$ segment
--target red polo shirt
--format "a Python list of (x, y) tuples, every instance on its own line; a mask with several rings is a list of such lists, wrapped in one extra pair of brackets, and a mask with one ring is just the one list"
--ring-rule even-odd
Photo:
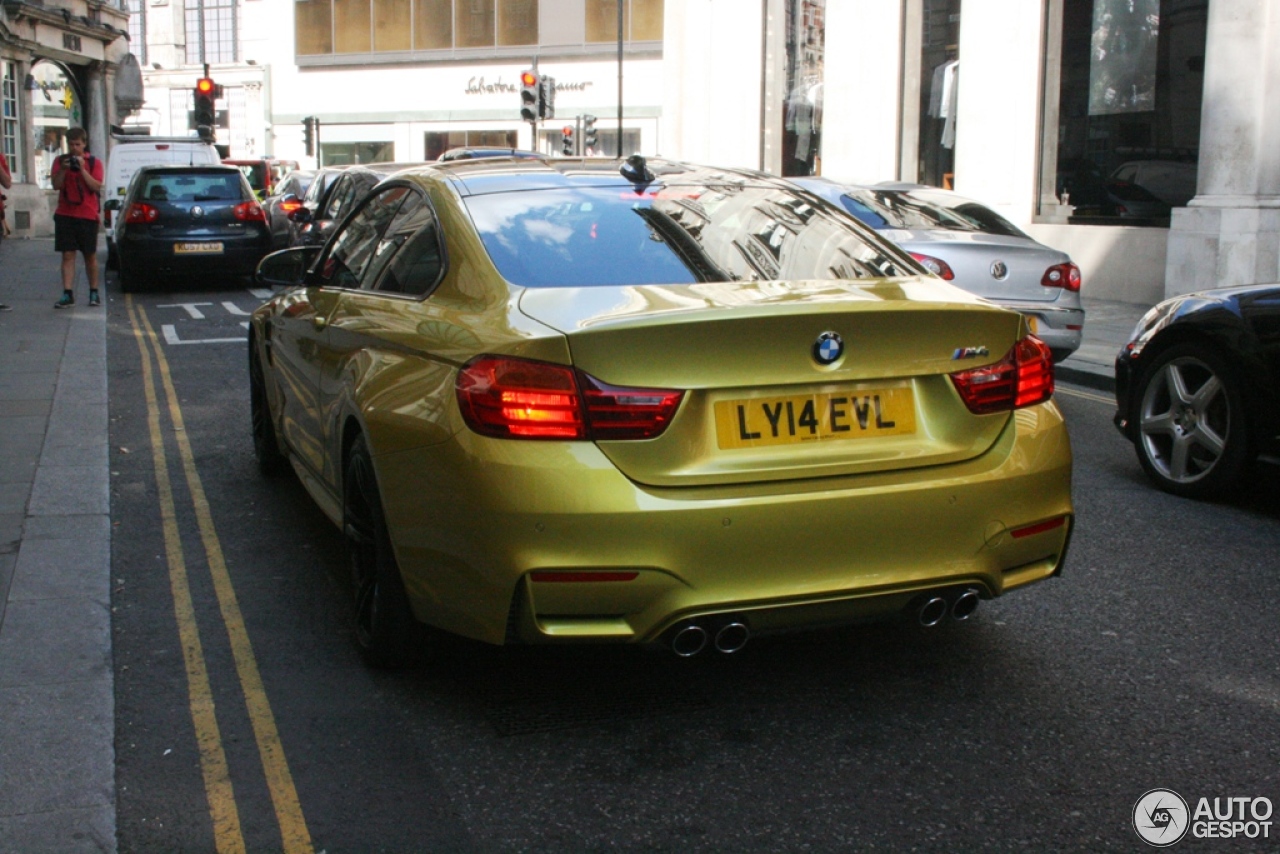
[[(74, 171), (69, 171), (59, 195), (59, 199), (55, 214), (75, 218), (97, 220), (100, 216), (98, 193), (90, 189), (81, 175)], [(90, 169), (93, 177), (101, 183), (104, 176), (104, 168), (101, 159), (94, 157), (90, 164), (90, 155), (85, 152), (83, 169)], [(54, 163), (51, 174), (56, 176), (62, 170), (62, 162), (60, 157)]]

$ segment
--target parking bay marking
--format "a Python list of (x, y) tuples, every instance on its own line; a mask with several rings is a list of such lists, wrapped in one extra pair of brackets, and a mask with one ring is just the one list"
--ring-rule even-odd
[[(161, 324), (161, 331), (166, 343), (171, 345), (234, 343), (245, 343), (247, 339), (243, 336), (239, 337), (230, 337), (207, 339), (197, 339), (183, 340), (179, 338), (174, 324)], [(239, 325), (247, 331), (249, 327), (249, 321), (242, 321)]]
[[(125, 301), (142, 353), (157, 482), (162, 488), (169, 483), (167, 463), (159, 430), (159, 406), (151, 375), (147, 342), (155, 357), (209, 569), (254, 734), (285, 852), (312, 852), (312, 843), (274, 718), (212, 518), (211, 508), (201, 482), (166, 358), (144, 309), (127, 296)], [(245, 847), (213, 707), (213, 700), (192, 606), (182, 639), (189, 672), (196, 671), (194, 686), (188, 678), (191, 709), (201, 750), (202, 765), (219, 851), (243, 851)], [(170, 555), (171, 576), (175, 590), (175, 611), (180, 611), (179, 597), (190, 603), (190, 595), (170, 488), (166, 520), (166, 547)], [(170, 523), (175, 540), (169, 541)]]

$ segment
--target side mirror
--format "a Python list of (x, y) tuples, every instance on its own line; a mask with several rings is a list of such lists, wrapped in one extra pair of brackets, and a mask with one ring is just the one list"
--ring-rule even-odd
[(275, 288), (290, 288), (302, 285), (310, 268), (320, 251), (321, 247), (315, 246), (305, 246), (286, 249), (269, 254), (260, 261), (255, 273), (255, 279), (258, 283)]
[(103, 209), (106, 211), (114, 211), (119, 210), (123, 207), (121, 199), (110, 199), (104, 202)]
[(312, 222), (314, 218), (313, 211), (304, 205), (289, 213), (288, 217), (293, 221), (300, 224)]

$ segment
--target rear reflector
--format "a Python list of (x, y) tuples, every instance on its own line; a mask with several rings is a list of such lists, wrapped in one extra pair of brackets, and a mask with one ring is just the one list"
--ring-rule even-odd
[(638, 571), (533, 571), (531, 575), (532, 581), (540, 583), (583, 583), (606, 582), (626, 582), (631, 581), (638, 577)]
[(1047, 521), (1015, 529), (1010, 532), (1013, 538), (1020, 538), (1041, 533), (1058, 528), (1064, 525), (1066, 517), (1059, 517)]
[(952, 381), (967, 407), (975, 414), (986, 414), (1011, 410), (1038, 404), (1053, 397), (1054, 381), (1052, 355), (1048, 346), (1034, 336), (1028, 336), (1015, 344), (1001, 361), (988, 366), (951, 374)]
[(655, 438), (665, 430), (684, 395), (682, 391), (615, 387), (563, 365), (514, 358), (480, 357), (461, 368), (456, 381), (456, 392), (461, 414), (471, 430), (483, 435), (501, 438), (579, 440), (638, 439)]

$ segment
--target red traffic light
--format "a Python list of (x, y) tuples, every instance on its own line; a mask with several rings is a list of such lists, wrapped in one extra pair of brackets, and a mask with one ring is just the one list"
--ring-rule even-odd
[(562, 129), (562, 134), (566, 137), (571, 137), (574, 132), (574, 128), (571, 126), (564, 126)]
[(197, 80), (196, 87), (197, 92), (204, 94), (212, 94), (215, 88), (215, 84), (213, 80), (209, 78), (201, 78)]
[(524, 71), (521, 75), (521, 82), (523, 86), (530, 87), (534, 86), (538, 84), (538, 76), (532, 71)]

